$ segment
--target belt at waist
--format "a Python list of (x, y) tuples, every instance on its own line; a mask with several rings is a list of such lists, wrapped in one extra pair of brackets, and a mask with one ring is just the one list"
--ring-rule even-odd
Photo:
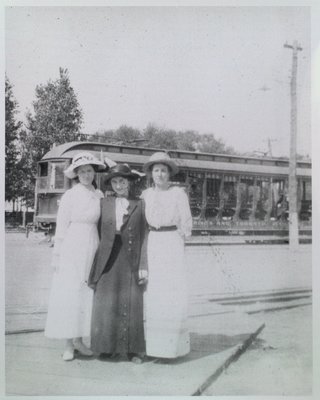
[(149, 225), (149, 230), (152, 231), (158, 232), (173, 231), (177, 230), (177, 226), (176, 225), (168, 226), (162, 226), (158, 228), (156, 228), (152, 226)]

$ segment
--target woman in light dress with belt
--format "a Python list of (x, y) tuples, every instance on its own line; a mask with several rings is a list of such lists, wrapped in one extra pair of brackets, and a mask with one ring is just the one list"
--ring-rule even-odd
[(100, 200), (103, 196), (102, 192), (94, 188), (93, 184), (95, 171), (106, 169), (105, 165), (94, 157), (90, 152), (82, 152), (73, 157), (72, 163), (64, 172), (69, 179), (77, 179), (78, 183), (64, 193), (61, 199), (58, 212), (53, 257), (53, 265), (55, 269), (49, 303), (45, 332), (46, 337), (66, 340), (63, 356), (64, 361), (71, 361), (75, 356), (75, 350), (86, 356), (92, 356), (92, 351), (83, 343), (82, 338), (90, 336), (93, 290), (87, 286), (88, 276), (99, 241), (97, 226), (100, 215)]
[(147, 189), (141, 194), (146, 204), (146, 217), (149, 227), (147, 254), (148, 262), (148, 283), (144, 298), (146, 352), (148, 356), (166, 359), (171, 359), (186, 355), (190, 350), (190, 342), (187, 324), (187, 288), (186, 267), (184, 259), (184, 239), (191, 235), (192, 223), (191, 213), (187, 195), (181, 187), (170, 186), (169, 179), (178, 172), (178, 167), (166, 153), (159, 152), (152, 155), (149, 160), (144, 166), (144, 171), (152, 177), (154, 186)]

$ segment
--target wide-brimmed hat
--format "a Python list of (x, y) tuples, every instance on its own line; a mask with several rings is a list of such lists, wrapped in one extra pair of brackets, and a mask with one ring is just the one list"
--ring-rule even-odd
[(175, 175), (178, 171), (178, 167), (176, 164), (170, 157), (167, 153), (163, 152), (157, 152), (153, 154), (150, 156), (149, 161), (144, 164), (143, 169), (146, 172), (150, 172), (154, 164), (162, 164), (166, 165), (170, 168), (172, 176), (173, 175)]
[(121, 176), (122, 177), (129, 179), (135, 180), (139, 178), (145, 174), (138, 173), (138, 171), (133, 170), (130, 168), (128, 164), (122, 164), (120, 163), (116, 165), (109, 169), (108, 173), (105, 178), (105, 183), (106, 183), (112, 179), (112, 178)]
[(77, 154), (73, 157), (72, 162), (68, 168), (64, 171), (64, 173), (68, 178), (73, 179), (78, 175), (74, 172), (76, 168), (84, 165), (90, 165), (94, 166), (95, 170), (100, 171), (104, 170), (106, 169), (106, 165), (102, 162), (97, 159), (94, 155), (89, 152), (82, 152)]

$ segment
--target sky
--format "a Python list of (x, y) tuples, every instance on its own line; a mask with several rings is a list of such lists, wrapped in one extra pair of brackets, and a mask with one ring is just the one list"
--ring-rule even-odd
[(59, 78), (59, 67), (67, 68), (72, 86), (76, 92), (84, 117), (83, 132), (90, 134), (104, 130), (115, 129), (124, 124), (143, 130), (150, 123), (169, 129), (182, 130), (194, 130), (200, 133), (211, 133), (238, 152), (267, 151), (270, 140), (273, 156), (288, 156), (290, 147), (290, 80), (292, 64), (292, 50), (283, 47), (287, 41), (291, 45), (295, 39), (303, 49), (298, 55), (297, 96), (298, 115), (297, 132), (297, 149), (300, 154), (311, 154), (311, 76), (310, 7), (220, 7), (216, 6), (170, 7), (67, 7), (29, 7), (7, 7), (5, 11), (5, 71), (11, 83), (20, 111), (19, 118), (24, 120), (27, 109), (33, 111), (32, 103), (35, 99), (35, 86)]

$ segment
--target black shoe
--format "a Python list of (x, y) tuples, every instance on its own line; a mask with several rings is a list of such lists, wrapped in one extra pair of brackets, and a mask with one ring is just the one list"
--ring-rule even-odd
[(155, 359), (154, 363), (159, 364), (163, 364), (165, 365), (173, 363), (175, 360), (176, 359), (166, 358), (159, 358)]
[(100, 355), (98, 357), (99, 360), (104, 361), (111, 359), (112, 355), (112, 353), (100, 353)]

